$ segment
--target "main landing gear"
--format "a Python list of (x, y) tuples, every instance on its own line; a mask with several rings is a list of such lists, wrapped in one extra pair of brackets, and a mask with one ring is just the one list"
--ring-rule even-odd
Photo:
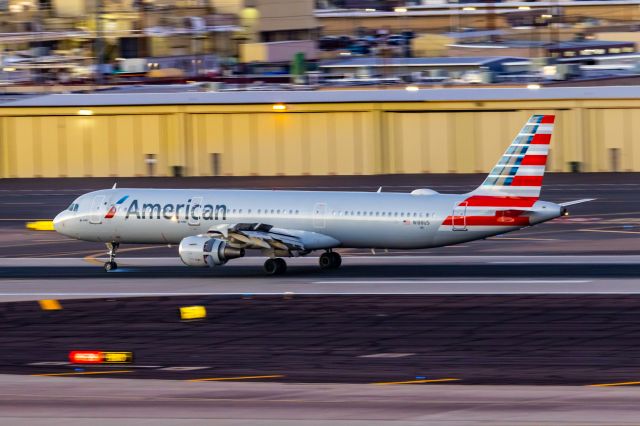
[[(339, 253), (330, 251), (327, 251), (320, 256), (319, 261), (320, 268), (324, 270), (335, 269), (339, 268), (341, 264), (341, 257)], [(280, 258), (268, 258), (264, 264), (264, 269), (267, 275), (281, 275), (285, 273), (287, 269), (287, 265), (284, 259)]]
[(109, 261), (105, 262), (104, 267), (105, 271), (110, 272), (108, 271), (116, 270), (118, 266), (115, 260), (117, 248), (119, 247), (119, 243), (115, 242), (110, 242), (112, 243), (106, 243), (106, 245), (109, 251)]
[(341, 263), (341, 257), (339, 253), (330, 251), (324, 253), (320, 256), (319, 261), (320, 268), (324, 270), (331, 269), (336, 269), (340, 267)]
[(287, 269), (287, 265), (284, 259), (280, 258), (268, 258), (264, 264), (264, 268), (265, 272), (269, 275), (280, 275), (285, 273)]

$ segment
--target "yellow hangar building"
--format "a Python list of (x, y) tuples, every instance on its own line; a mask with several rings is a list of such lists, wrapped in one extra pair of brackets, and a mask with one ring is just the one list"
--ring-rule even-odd
[(556, 129), (551, 144), (550, 171), (640, 171), (640, 87), (564, 87), (533, 90), (524, 88), (486, 88), (399, 90), (349, 90), (286, 92), (222, 92), (58, 94), (0, 100), (0, 178), (111, 176), (312, 175), (347, 175), (401, 173), (487, 173), (529, 116), (535, 113), (556, 114)]

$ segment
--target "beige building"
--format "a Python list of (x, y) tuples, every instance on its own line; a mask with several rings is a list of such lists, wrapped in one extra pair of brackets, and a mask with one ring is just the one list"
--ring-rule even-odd
[(161, 94), (51, 95), (4, 103), (0, 110), (0, 177), (129, 176), (170, 176), (177, 172), (188, 176), (231, 175), (348, 175), (394, 173), (488, 173), (530, 114), (556, 114), (556, 126), (551, 147), (549, 171), (571, 171), (571, 163), (578, 163), (583, 171), (640, 171), (640, 87), (591, 88), (519, 89), (446, 89), (409, 92), (404, 90), (308, 92), (172, 93)]

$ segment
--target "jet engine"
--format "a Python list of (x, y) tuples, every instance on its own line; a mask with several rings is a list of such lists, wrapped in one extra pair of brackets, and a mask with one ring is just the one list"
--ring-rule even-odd
[(205, 236), (192, 236), (182, 239), (179, 246), (179, 255), (182, 261), (188, 266), (201, 267), (212, 267), (226, 264), (227, 260), (243, 257), (245, 254), (245, 249), (230, 247), (227, 242), (220, 239), (212, 238)]

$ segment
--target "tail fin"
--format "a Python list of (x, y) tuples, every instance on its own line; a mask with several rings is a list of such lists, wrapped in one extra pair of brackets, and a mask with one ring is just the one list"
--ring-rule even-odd
[(531, 207), (539, 198), (549, 150), (549, 147), (555, 115), (533, 115), (524, 126), (483, 183), (471, 193), (472, 197), (467, 200), (469, 206), (495, 206), (499, 205), (525, 207)]

